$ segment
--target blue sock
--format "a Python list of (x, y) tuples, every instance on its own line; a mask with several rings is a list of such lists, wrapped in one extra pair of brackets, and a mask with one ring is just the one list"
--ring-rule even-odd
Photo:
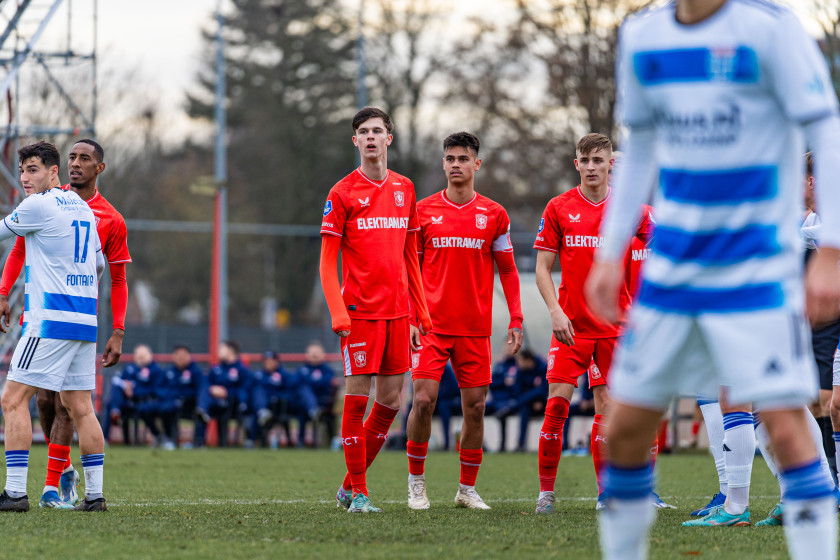
[(803, 465), (785, 470), (782, 475), (785, 505), (784, 516), (784, 527), (791, 556), (794, 560), (820, 558), (835, 558), (837, 553), (837, 502), (833, 495), (833, 482), (826, 474), (817, 458)]
[(801, 466), (783, 470), (782, 475), (784, 486), (784, 500), (808, 500), (821, 498), (833, 494), (833, 482), (825, 476), (818, 458)]

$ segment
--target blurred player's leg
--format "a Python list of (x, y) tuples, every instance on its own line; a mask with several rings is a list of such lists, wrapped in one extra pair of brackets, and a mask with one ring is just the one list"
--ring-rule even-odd
[(461, 388), (461, 396), (463, 415), (463, 424), (460, 445), (460, 462), (461, 468), (459, 489), (454, 501), (458, 506), (474, 509), (490, 509), (475, 490), (477, 476), (482, 460), (483, 453), (482, 449), (484, 428), (483, 424), (484, 414), (484, 405), (488, 391), (488, 386)]
[[(770, 445), (770, 437), (766, 427), (761, 421), (761, 416), (758, 410), (753, 412), (754, 418), (754, 423), (757, 446), (760, 450), (766, 464), (771, 472), (778, 481), (781, 495), (782, 484), (781, 475), (781, 469)], [(783, 513), (783, 505), (781, 501), (772, 508), (767, 518), (756, 523), (756, 526), (778, 526), (782, 525)]]
[(710, 450), (713, 456), (719, 480), (719, 490), (705, 506), (691, 512), (691, 516), (702, 517), (708, 514), (712, 508), (722, 505), (725, 501), (728, 491), (723, 444), (724, 433), (723, 416), (718, 400), (716, 399), (698, 397), (698, 403), (705, 423), (710, 444)]

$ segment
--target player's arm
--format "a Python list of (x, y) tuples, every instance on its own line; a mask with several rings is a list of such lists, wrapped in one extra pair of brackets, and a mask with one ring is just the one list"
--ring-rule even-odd
[(341, 292), (337, 269), (341, 239), (332, 235), (323, 235), (319, 267), (322, 286), (332, 320), (332, 330), (341, 337), (347, 337), (350, 333), (351, 321)]
[(557, 256), (553, 251), (537, 250), (536, 281), (539, 291), (545, 302), (551, 317), (553, 335), (560, 342), (569, 346), (574, 346), (574, 329), (572, 323), (559, 304), (555, 285), (551, 275), (552, 269)]
[(409, 231), (406, 236), (404, 251), (404, 255), (408, 277), (408, 282), (409, 294), (416, 313), (421, 334), (426, 334), (432, 330), (432, 323), (430, 317), (423, 287), (416, 241), (417, 233)]
[(7, 332), (11, 312), (8, 300), (8, 296), (12, 287), (19, 276), (25, 262), (25, 237), (17, 237), (14, 245), (5, 263), (0, 281), (0, 332)]
[(124, 325), (127, 307), (128, 292), (125, 269), (125, 263), (108, 264), (111, 278), (111, 308), (113, 320), (113, 331), (103, 352), (102, 363), (103, 367), (110, 367), (118, 363), (122, 353), (122, 345), (125, 333)]
[(520, 281), (512, 249), (503, 251), (494, 251), (493, 256), (497, 266), (500, 280), (508, 307), (510, 316), (510, 320), (506, 344), (512, 345), (511, 353), (516, 354), (522, 346), (523, 338), (523, 316), (521, 306)]

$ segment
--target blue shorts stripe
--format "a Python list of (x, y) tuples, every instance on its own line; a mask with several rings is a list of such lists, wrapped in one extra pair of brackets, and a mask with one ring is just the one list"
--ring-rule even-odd
[(749, 202), (759, 202), (774, 198), (778, 191), (777, 170), (774, 166), (758, 166), (754, 167), (714, 171), (692, 171), (673, 169), (662, 169), (660, 173), (660, 181), (665, 199), (677, 202), (704, 206), (721, 205), (729, 206)]
[(40, 338), (48, 338), (66, 340), (76, 340), (81, 341), (96, 342), (97, 332), (97, 327), (89, 325), (67, 322), (45, 320), (41, 322)]
[(649, 86), (671, 83), (726, 81), (741, 83), (755, 83), (759, 77), (759, 66), (757, 56), (753, 49), (741, 45), (735, 49), (725, 50), (712, 50), (708, 48), (695, 48), (640, 52), (634, 55), (633, 62), (635, 72), (642, 85)]
[(741, 312), (774, 309), (781, 307), (784, 301), (784, 295), (781, 285), (777, 283), (747, 285), (735, 288), (708, 288), (668, 287), (643, 280), (639, 293), (639, 304), (665, 312), (684, 314)]
[(93, 298), (46, 292), (44, 293), (43, 308), (47, 310), (65, 311), (97, 316), (97, 298)]
[(698, 233), (667, 226), (657, 226), (652, 248), (655, 253), (677, 263), (693, 262), (706, 265), (719, 266), (736, 263), (751, 258), (767, 258), (781, 254), (782, 249), (777, 240), (777, 227), (767, 225), (751, 225), (739, 230), (720, 230)]

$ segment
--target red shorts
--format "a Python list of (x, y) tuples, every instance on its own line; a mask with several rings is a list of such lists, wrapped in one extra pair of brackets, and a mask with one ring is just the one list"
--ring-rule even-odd
[(422, 338), (423, 345), (412, 356), (412, 379), (431, 379), (440, 382), (447, 361), (451, 361), (460, 388), (467, 388), (489, 386), (491, 382), (491, 346), (489, 337), (477, 337), (442, 335), (430, 333)]
[(590, 388), (606, 384), (612, 358), (618, 338), (606, 338), (592, 339), (574, 338), (575, 346), (567, 346), (552, 337), (552, 342), (548, 358), (547, 377), (548, 383), (568, 383), (577, 387), (577, 380), (579, 376), (588, 370)]
[(351, 331), (348, 337), (341, 339), (341, 351), (344, 362), (344, 376), (365, 374), (392, 375), (405, 374), (410, 368), (410, 325), (408, 317), (389, 320), (373, 320), (351, 319)]

